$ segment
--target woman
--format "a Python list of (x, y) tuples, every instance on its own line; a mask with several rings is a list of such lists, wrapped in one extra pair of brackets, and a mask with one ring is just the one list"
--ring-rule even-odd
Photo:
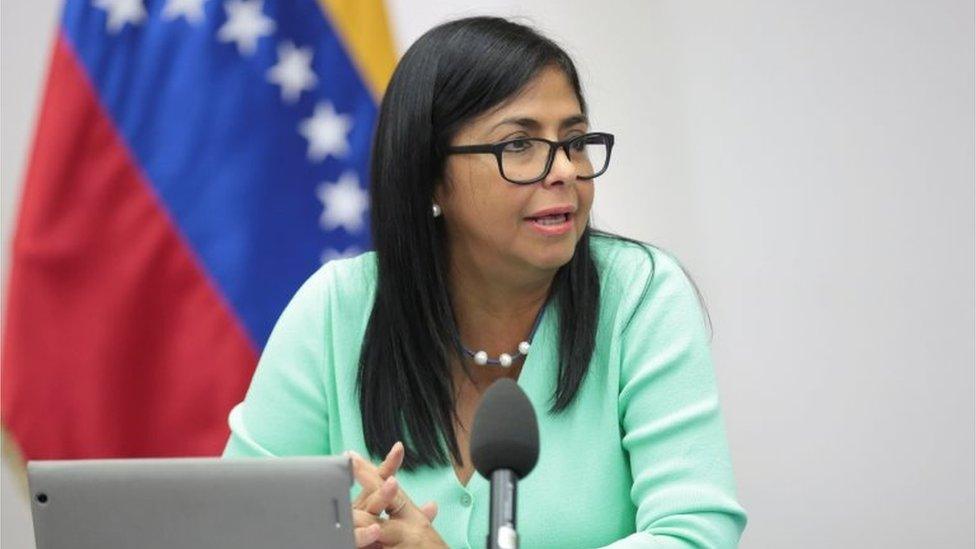
[(372, 153), (371, 212), (375, 252), (326, 264), (303, 285), (281, 316), (267, 344), (246, 397), (229, 415), (232, 432), (224, 456), (348, 454), (361, 489), (353, 504), (357, 546), (482, 546), (486, 535), (490, 484), (474, 473), (467, 448), (473, 414), (486, 387), (501, 377), (515, 378), (538, 410), (541, 448), (538, 464), (519, 486), (519, 531), (523, 547), (735, 547), (746, 521), (735, 490), (702, 311), (692, 284), (674, 258), (657, 248), (592, 230), (588, 224), (596, 179), (608, 166), (614, 137), (590, 130), (577, 72), (567, 53), (532, 29), (500, 19), (478, 17), (445, 23), (422, 36), (401, 59), (383, 100)]

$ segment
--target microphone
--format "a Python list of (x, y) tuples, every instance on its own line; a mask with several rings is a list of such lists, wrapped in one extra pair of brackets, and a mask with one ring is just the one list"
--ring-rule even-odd
[(539, 449), (539, 431), (535, 412), (529, 399), (513, 380), (505, 377), (492, 384), (483, 396), (474, 418), (469, 448), (473, 463), (478, 473), (490, 481), (490, 515), (487, 549), (515, 549), (519, 546), (516, 528), (516, 486), (518, 481), (530, 473), (538, 461)]

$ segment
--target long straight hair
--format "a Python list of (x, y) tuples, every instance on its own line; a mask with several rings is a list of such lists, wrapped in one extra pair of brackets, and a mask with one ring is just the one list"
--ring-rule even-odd
[[(474, 17), (448, 22), (427, 32), (410, 47), (397, 66), (383, 98), (373, 144), (371, 162), (371, 231), (377, 259), (377, 282), (375, 298), (361, 351), (357, 384), (366, 445), (370, 454), (381, 458), (398, 439), (404, 442), (406, 453), (403, 467), (407, 470), (462, 461), (454, 432), (455, 408), (451, 358), (462, 356), (449, 292), (446, 240), (443, 224), (430, 214), (435, 186), (442, 177), (446, 146), (466, 122), (513, 97), (547, 66), (564, 71), (585, 115), (586, 107), (574, 62), (558, 45), (526, 26), (495, 17)], [(550, 413), (563, 412), (573, 401), (587, 373), (594, 348), (598, 320), (600, 285), (596, 266), (590, 252), (591, 228), (586, 226), (571, 260), (557, 271), (549, 294), (559, 313), (559, 364), (557, 386), (551, 400)]]

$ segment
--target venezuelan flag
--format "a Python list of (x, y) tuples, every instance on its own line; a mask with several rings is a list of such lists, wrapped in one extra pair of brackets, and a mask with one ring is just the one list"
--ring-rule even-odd
[(228, 435), (226, 414), (243, 396), (260, 352), (276, 319), (297, 287), (325, 260), (368, 250), (368, 153), (378, 102), (396, 61), (382, 0), (67, 0), (63, 10), (30, 159), (15, 236), (3, 341), (2, 408), (4, 427), (27, 459), (218, 455)]

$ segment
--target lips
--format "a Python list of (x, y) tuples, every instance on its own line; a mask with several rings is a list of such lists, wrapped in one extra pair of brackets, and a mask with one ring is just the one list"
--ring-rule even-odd
[(563, 206), (536, 211), (532, 216), (524, 218), (528, 225), (538, 233), (542, 235), (550, 237), (562, 235), (571, 231), (574, 225), (573, 221), (575, 213), (573, 207), (569, 206)]
[(570, 216), (575, 212), (576, 208), (570, 205), (561, 205), (559, 206), (551, 207), (539, 210), (526, 217), (527, 220), (534, 220), (556, 216), (564, 216), (568, 215)]
[(537, 217), (530, 217), (528, 220), (544, 226), (552, 226), (561, 224), (567, 222), (570, 218), (570, 213), (565, 213), (563, 214), (556, 214)]

